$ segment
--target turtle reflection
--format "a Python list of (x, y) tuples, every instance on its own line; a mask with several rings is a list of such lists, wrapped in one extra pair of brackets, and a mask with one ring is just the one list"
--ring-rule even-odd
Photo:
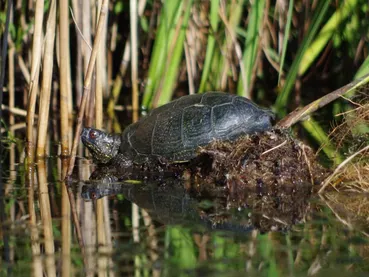
[(311, 193), (311, 185), (307, 184), (297, 188), (283, 187), (277, 190), (263, 190), (244, 188), (231, 196), (222, 188), (214, 188), (207, 190), (202, 190), (201, 194), (187, 189), (188, 185), (175, 178), (167, 178), (160, 180), (147, 179), (140, 184), (135, 184), (125, 181), (121, 181), (117, 176), (114, 180), (111, 176), (102, 180), (91, 180), (90, 184), (83, 185), (82, 196), (85, 200), (92, 200), (111, 195), (123, 194), (126, 199), (136, 204), (149, 212), (152, 217), (163, 224), (182, 224), (187, 225), (197, 223), (205, 226), (210, 229), (219, 230), (226, 230), (238, 232), (246, 232), (257, 228), (260, 232), (277, 231), (286, 231), (296, 224), (303, 222), (310, 209), (309, 200)]

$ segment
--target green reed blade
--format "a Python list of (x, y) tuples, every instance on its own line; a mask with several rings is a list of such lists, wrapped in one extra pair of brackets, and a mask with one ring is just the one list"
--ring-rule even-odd
[(183, 0), (172, 0), (170, 1), (165, 1), (162, 8), (161, 13), (159, 17), (159, 24), (157, 32), (150, 62), (150, 67), (148, 71), (148, 75), (142, 104), (145, 108), (150, 106), (155, 89), (158, 87), (165, 63), (165, 58), (171, 43), (171, 39), (173, 36), (175, 29), (175, 22), (177, 22), (179, 17), (182, 10)]
[(177, 23), (182, 25), (179, 29), (179, 33), (177, 38), (172, 41), (176, 44), (172, 53), (168, 53), (166, 65), (162, 77), (161, 90), (160, 86), (156, 93), (160, 93), (160, 96), (156, 97), (159, 100), (155, 103), (155, 106), (160, 106), (164, 104), (169, 102), (172, 98), (173, 93), (173, 89), (177, 80), (178, 73), (180, 68), (179, 66), (181, 61), (182, 55), (184, 49), (184, 45), (188, 23), (190, 15), (191, 8), (194, 0), (188, 0), (184, 2), (185, 11), (183, 17), (183, 21)]
[(252, 74), (256, 59), (257, 52), (259, 45), (260, 38), (259, 31), (262, 25), (262, 21), (264, 14), (265, 0), (258, 1), (254, 1), (251, 8), (247, 30), (247, 34), (243, 56), (243, 62), (245, 69), (246, 76), (244, 76), (246, 83), (245, 85), (241, 76), (239, 78), (237, 89), (237, 94), (246, 97), (250, 98), (250, 91), (249, 91)]
[(302, 57), (298, 72), (299, 75), (303, 75), (306, 71), (311, 65), (314, 61), (321, 53), (328, 42), (336, 31), (339, 26), (353, 11), (357, 7), (358, 0), (346, 0), (338, 10), (332, 15), (328, 21), (321, 30), (318, 35), (316, 39), (311, 44)]
[(329, 139), (322, 127), (312, 118), (309, 118), (309, 119), (302, 122), (303, 127), (307, 130), (312, 137), (321, 145), (323, 151), (329, 159), (335, 163), (336, 164), (340, 164), (343, 160), (343, 159), (339, 153), (332, 144)]
[(210, 21), (211, 31), (208, 37), (205, 60), (203, 69), (200, 83), (199, 90), (200, 93), (205, 91), (205, 86), (208, 79), (213, 59), (214, 50), (215, 46), (215, 36), (217, 32), (219, 23), (219, 5), (220, 1), (211, 1), (210, 14)]
[(365, 75), (369, 74), (369, 56), (368, 56), (357, 71), (354, 77), (354, 79), (357, 79), (363, 77)]
[(330, 4), (330, 0), (325, 1), (320, 1), (317, 7), (309, 29), (304, 39), (299, 48), (296, 56), (287, 75), (286, 79), (285, 84), (281, 92), (277, 97), (275, 107), (279, 116), (282, 117), (288, 112), (285, 109), (292, 89), (296, 80), (298, 74), (298, 70), (302, 59), (306, 51), (310, 45), (318, 30), (325, 16), (327, 11)]
[(280, 79), (283, 73), (283, 69), (285, 60), (286, 53), (288, 41), (290, 36), (290, 28), (292, 20), (292, 16), (294, 3), (294, 0), (290, 0), (289, 3), (289, 7), (288, 11), (286, 24), (285, 29), (283, 42), (282, 55), (280, 63), (279, 73), (278, 80), (278, 84), (280, 83)]
[(196, 257), (196, 253), (195, 246), (193, 240), (189, 231), (184, 228), (178, 227), (167, 227), (167, 231), (170, 238), (170, 246), (169, 244), (170, 249), (166, 249), (172, 254), (168, 258), (180, 268), (193, 268), (197, 265)]
[(213, 88), (220, 89), (224, 89), (227, 85), (227, 80), (224, 80), (231, 74), (230, 70), (232, 61), (230, 57), (234, 47), (234, 43), (232, 40), (231, 31), (235, 37), (237, 32), (239, 28), (242, 16), (243, 11), (244, 1), (231, 1), (233, 2), (228, 2), (228, 6), (224, 7), (222, 12), (226, 18), (228, 26), (223, 22), (223, 28), (219, 33), (223, 35), (217, 39), (222, 48), (215, 52), (218, 53), (218, 64), (214, 65), (213, 68), (214, 76), (210, 84)]

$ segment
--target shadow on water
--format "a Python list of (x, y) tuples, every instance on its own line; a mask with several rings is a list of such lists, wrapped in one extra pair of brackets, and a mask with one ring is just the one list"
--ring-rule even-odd
[[(242, 276), (246, 273), (251, 276), (269, 275), (274, 276), (317, 276), (337, 274), (343, 276), (369, 272), (366, 260), (369, 256), (368, 226), (369, 198), (363, 194), (346, 195), (330, 192), (321, 197), (313, 193), (310, 185), (266, 190), (248, 189), (228, 195), (223, 187), (213, 187), (208, 190), (196, 190), (196, 185), (164, 174), (157, 176), (146, 176), (132, 175), (128, 178), (112, 171), (102, 179), (89, 179), (93, 167), (89, 160), (79, 159), (73, 184), (80, 224), (86, 249), (87, 268), (83, 267), (83, 258), (73, 231), (71, 217), (62, 217), (66, 196), (59, 176), (62, 164), (59, 158), (50, 158), (44, 162), (39, 161), (33, 174), (33, 184), (26, 182), (23, 164), (16, 164), (12, 171), (4, 171), (5, 188), (2, 200), (5, 204), (5, 219), (2, 223), (2, 238), (9, 237), (8, 251), (4, 241), (1, 242), (2, 264), (9, 267), (13, 276), (29, 276), (31, 271), (35, 277), (39, 273), (49, 276), (65, 276), (103, 274), (122, 276), (144, 275), (151, 276)], [(98, 200), (105, 208), (103, 214), (103, 224), (98, 223)], [(106, 244), (101, 246), (99, 236), (99, 228), (103, 229)], [(1, 267), (0, 276), (7, 276), (6, 266)], [(72, 251), (67, 255), (62, 253), (67, 246)], [(69, 237), (62, 231), (64, 227), (70, 230)], [(9, 252), (9, 263), (5, 258)]]

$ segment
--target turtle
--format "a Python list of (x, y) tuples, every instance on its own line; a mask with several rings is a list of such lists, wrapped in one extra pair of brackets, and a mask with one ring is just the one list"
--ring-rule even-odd
[(100, 130), (87, 127), (82, 130), (81, 138), (83, 143), (91, 152), (94, 162), (100, 164), (115, 163), (125, 167), (157, 161), (170, 164), (186, 162), (195, 157), (197, 148), (208, 144), (214, 140), (227, 140), (232, 141), (243, 135), (249, 135), (266, 131), (272, 128), (272, 123), (274, 119), (274, 115), (270, 110), (261, 108), (248, 99), (243, 97), (221, 92), (207, 92), (202, 94), (187, 95), (152, 110), (149, 114), (138, 121), (130, 125), (120, 134), (110, 134)]

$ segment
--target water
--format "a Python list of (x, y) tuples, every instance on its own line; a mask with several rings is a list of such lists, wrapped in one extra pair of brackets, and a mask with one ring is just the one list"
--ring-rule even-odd
[[(368, 229), (369, 199), (365, 194), (339, 194), (331, 191), (322, 197), (308, 193), (309, 188), (279, 190), (273, 194), (248, 191), (241, 195), (229, 197), (221, 188), (206, 194), (202, 191), (197, 191), (175, 179), (168, 177), (125, 182), (119, 181), (107, 185), (100, 181), (87, 181), (94, 168), (90, 160), (79, 159), (74, 173), (72, 191), (85, 248), (83, 255), (79, 245), (71, 213), (67, 190), (61, 180), (62, 161), (57, 156), (37, 163), (33, 173), (26, 170), (23, 163), (10, 163), (3, 172), (3, 193), (2, 202), (4, 206), (0, 234), (1, 265), (0, 276), (100, 276), (246, 276), (322, 276), (366, 276), (369, 272), (367, 260), (369, 253)], [(95, 200), (107, 192), (111, 194)]]

